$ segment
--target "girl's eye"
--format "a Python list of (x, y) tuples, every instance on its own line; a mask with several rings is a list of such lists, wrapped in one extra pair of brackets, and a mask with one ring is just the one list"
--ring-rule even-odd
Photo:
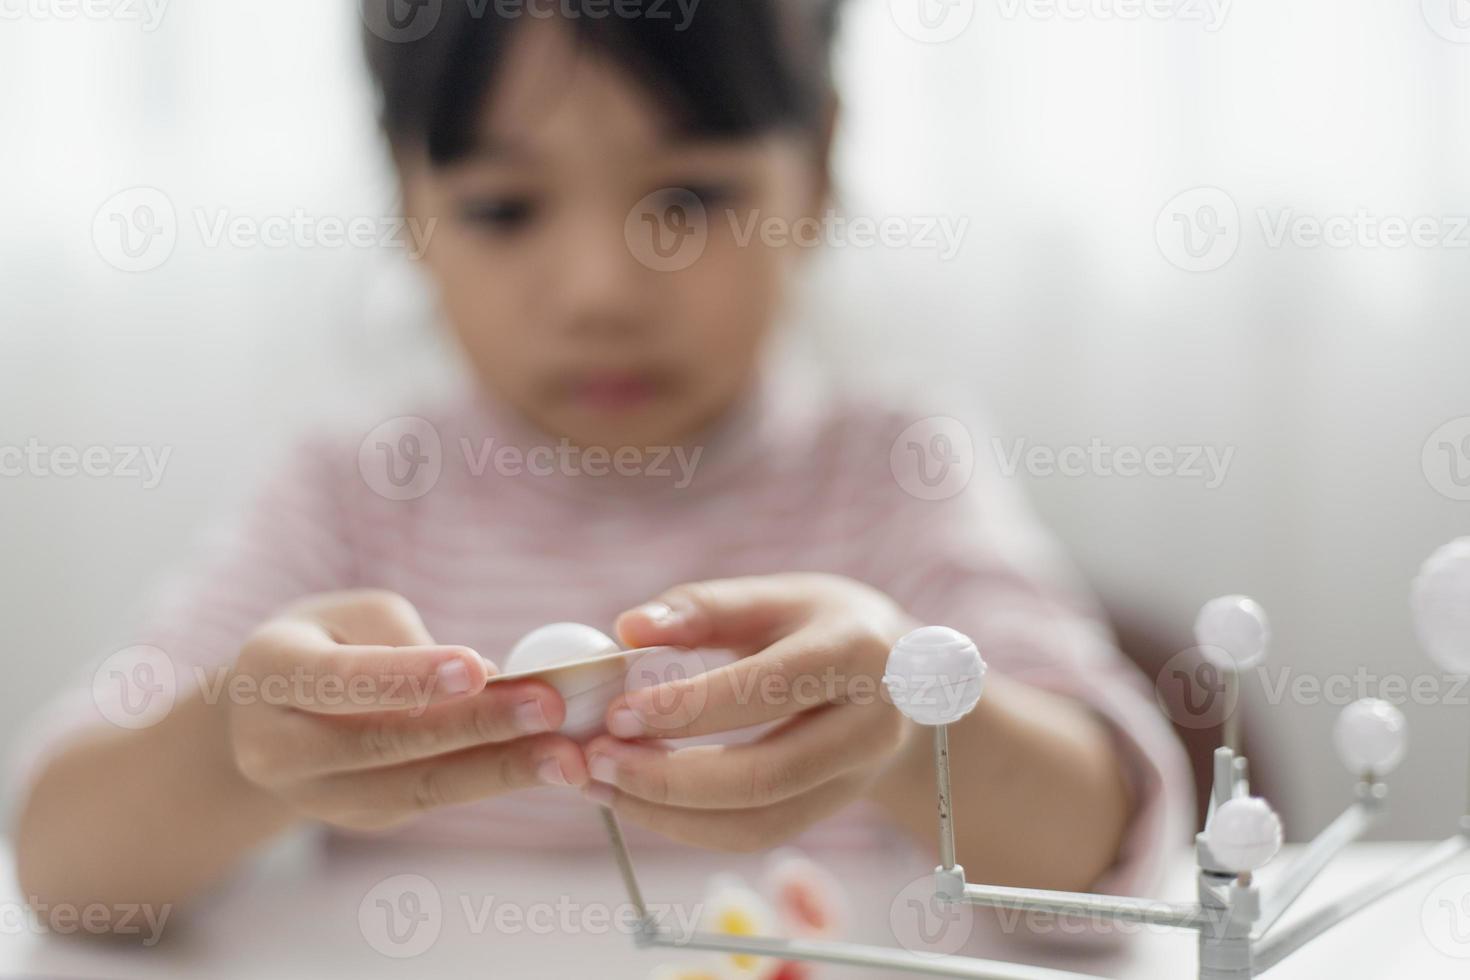
[(499, 233), (511, 233), (521, 230), (535, 219), (537, 208), (536, 202), (529, 198), (508, 197), (466, 201), (460, 208), (460, 216), (463, 221)]

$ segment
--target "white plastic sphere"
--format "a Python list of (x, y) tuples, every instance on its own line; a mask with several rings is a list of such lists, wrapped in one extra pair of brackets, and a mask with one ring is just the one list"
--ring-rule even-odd
[(614, 640), (592, 627), (576, 623), (562, 622), (539, 627), (527, 634), (512, 648), (502, 669), (504, 673), (521, 673), (617, 652), (620, 648)]
[(1264, 660), (1270, 637), (1269, 628), (1264, 609), (1251, 598), (1241, 595), (1228, 595), (1211, 600), (1202, 607), (1194, 626), (1196, 642), (1204, 656), (1220, 670), (1241, 671), (1253, 668)]
[(1441, 547), (1425, 562), (1412, 586), (1411, 605), (1419, 638), (1426, 651), (1444, 671), (1455, 674), (1470, 674), (1470, 537), (1461, 537)]
[(921, 725), (936, 726), (957, 722), (974, 708), (982, 694), (987, 667), (974, 643), (965, 635), (947, 627), (929, 626), (913, 630), (899, 639), (890, 652), (883, 681), (894, 703), (905, 716)]
[(1208, 844), (1210, 852), (1226, 871), (1236, 874), (1251, 872), (1265, 866), (1277, 855), (1283, 845), (1283, 829), (1279, 817), (1263, 799), (1256, 797), (1239, 797), (1227, 801), (1215, 813), (1208, 832)]
[(1369, 698), (1360, 700), (1346, 707), (1339, 716), (1334, 731), (1334, 740), (1340, 758), (1354, 776), (1383, 776), (1392, 772), (1404, 759), (1407, 749), (1407, 722), (1401, 711), (1386, 701)]

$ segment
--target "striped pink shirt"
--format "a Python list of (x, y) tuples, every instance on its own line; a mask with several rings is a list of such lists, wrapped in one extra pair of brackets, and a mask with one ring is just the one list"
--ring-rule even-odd
[[(388, 588), (412, 601), (437, 641), (467, 645), (498, 662), (521, 635), (546, 622), (571, 620), (609, 630), (615, 615), (682, 581), (804, 570), (837, 573), (880, 587), (922, 621), (952, 626), (973, 636), (993, 670), (1088, 703), (1110, 724), (1134, 787), (1134, 821), (1117, 868), (1096, 886), (1102, 891), (1139, 892), (1152, 887), (1164, 858), (1188, 833), (1188, 770), (1181, 750), (1141, 675), (1117, 653), (1094, 608), (1008, 481), (981, 457), (964, 491), (940, 500), (905, 478), (889, 459), (899, 433), (924, 417), (832, 395), (817, 397), (809, 384), (778, 391), (772, 381), (685, 455), (647, 453), (612, 474), (607, 460), (581, 458), (478, 396), (351, 438), (314, 440), (294, 453), (224, 533), (209, 538), (197, 564), (165, 591), (131, 641), (165, 650), (183, 687), (199, 669), (229, 664), (246, 635), (281, 606), (306, 594), (356, 587)], [(576, 792), (547, 787), (426, 814), (393, 837), (519, 847), (602, 846), (596, 813)], [(879, 846), (892, 830), (871, 805), (857, 804), (808, 831), (801, 844)], [(31, 766), (85, 723), (107, 723), (91, 689), (71, 697), (34, 731)], [(651, 836), (629, 829), (636, 844), (656, 846)], [(398, 487), (383, 467), (395, 462)]]

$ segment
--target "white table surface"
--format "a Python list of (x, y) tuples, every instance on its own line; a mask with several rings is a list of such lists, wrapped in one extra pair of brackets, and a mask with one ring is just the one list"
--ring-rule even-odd
[[(0, 977), (130, 978), (445, 977), (511, 978), (572, 977), (645, 978), (658, 963), (690, 960), (668, 950), (641, 951), (604, 918), (627, 907), (613, 864), (600, 848), (562, 855), (474, 851), (394, 849), (364, 844), (321, 846), (313, 838), (299, 838), (276, 847), (200, 906), (167, 922), (162, 941), (151, 948), (74, 936), (61, 937), (18, 922), (19, 893), (5, 853), (0, 879)], [(1267, 974), (1273, 978), (1408, 978), (1433, 980), (1470, 977), (1470, 900), (1457, 910), (1441, 904), (1447, 886), (1467, 894), (1470, 854), (1385, 900)], [(1053, 939), (999, 937), (981, 924), (966, 949), (973, 954), (1012, 959), (1126, 980), (1183, 980), (1194, 977), (1195, 936), (1146, 929), (1117, 951), (1064, 949)], [(832, 852), (815, 854), (852, 889), (854, 908), (849, 938), (879, 945), (895, 944), (889, 909), (901, 887), (925, 872), (918, 855), (888, 854), (868, 860)], [(688, 907), (698, 903), (710, 872), (726, 869), (757, 874), (759, 860), (675, 852), (635, 854), (648, 902)], [(1315, 883), (1286, 921), (1310, 910), (1337, 888), (1388, 870), (1424, 844), (1364, 844), (1351, 849)], [(427, 912), (436, 894), (441, 911), (400, 944), (386, 935), (382, 899), (398, 903), (407, 888), (417, 890), (420, 910)], [(1188, 856), (1182, 853), (1165, 898), (1190, 899), (1193, 880)], [(880, 978), (891, 973), (823, 967), (821, 977)], [(1442, 924), (1438, 947), (1432, 939), (1433, 915), (1462, 917)], [(1465, 940), (1445, 949), (1445, 933)]]

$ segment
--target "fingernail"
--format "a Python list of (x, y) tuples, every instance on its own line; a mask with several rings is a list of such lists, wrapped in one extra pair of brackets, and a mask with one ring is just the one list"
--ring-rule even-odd
[(611, 806), (616, 794), (610, 787), (596, 783), (592, 783), (582, 788), (582, 793), (588, 800), (603, 806)]
[(537, 769), (538, 778), (543, 783), (556, 786), (568, 786), (570, 783), (559, 760), (555, 758), (548, 758), (540, 763)]
[(610, 715), (607, 725), (609, 733), (616, 737), (628, 739), (638, 738), (644, 734), (644, 727), (634, 712), (627, 708), (619, 708)]
[(676, 624), (682, 616), (666, 603), (662, 602), (651, 602), (638, 607), (636, 611), (656, 626), (667, 627)]
[(524, 733), (531, 734), (548, 731), (551, 727), (541, 703), (535, 700), (520, 703), (515, 710), (515, 717), (518, 728)]
[(452, 695), (466, 694), (471, 688), (470, 676), (467, 665), (461, 659), (456, 659), (445, 662), (438, 667), (436, 673), (439, 686), (443, 692)]
[(617, 765), (615, 761), (606, 755), (594, 754), (589, 761), (589, 773), (592, 779), (601, 783), (616, 784), (617, 780)]

